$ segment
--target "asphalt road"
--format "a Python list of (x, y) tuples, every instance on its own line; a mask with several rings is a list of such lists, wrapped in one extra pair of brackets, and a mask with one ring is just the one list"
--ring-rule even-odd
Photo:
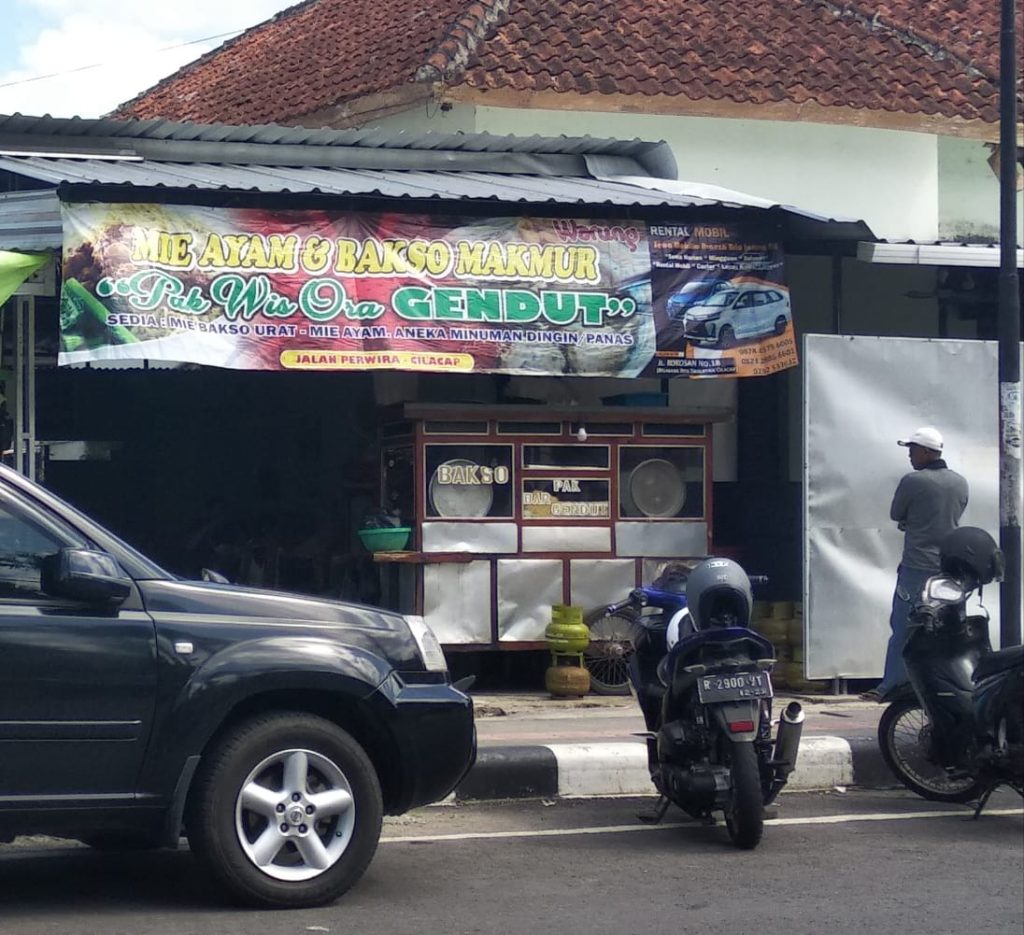
[(933, 805), (901, 791), (785, 795), (759, 849), (744, 853), (729, 846), (724, 826), (703, 827), (674, 812), (653, 830), (635, 821), (636, 798), (433, 807), (387, 822), (384, 840), (365, 878), (338, 904), (314, 910), (263, 912), (226, 907), (185, 851), (110, 856), (48, 840), (30, 840), (0, 847), (0, 931), (5, 935), (156, 935), (334, 933), (361, 935), (448, 935), (695, 933), (702, 935), (854, 935), (943, 935), (949, 933), (1019, 935), (1024, 925), (1024, 823), (1018, 796), (999, 792), (986, 816), (974, 823), (962, 808)]

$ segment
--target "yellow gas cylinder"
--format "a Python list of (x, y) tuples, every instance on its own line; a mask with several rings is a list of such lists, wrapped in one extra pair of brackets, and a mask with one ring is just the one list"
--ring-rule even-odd
[(551, 653), (551, 665), (545, 672), (545, 687), (554, 696), (582, 696), (590, 691), (590, 675), (584, 664), (583, 653), (590, 641), (589, 630), (583, 621), (583, 608), (564, 605), (553, 605), (552, 618), (545, 631), (547, 646)]

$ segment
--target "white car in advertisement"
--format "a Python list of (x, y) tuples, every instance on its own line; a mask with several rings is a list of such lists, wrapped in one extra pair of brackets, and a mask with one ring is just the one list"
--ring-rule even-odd
[(700, 346), (730, 347), (740, 341), (784, 332), (791, 319), (790, 299), (786, 288), (772, 283), (738, 283), (707, 296), (686, 310), (683, 321), (684, 335), (689, 343)]

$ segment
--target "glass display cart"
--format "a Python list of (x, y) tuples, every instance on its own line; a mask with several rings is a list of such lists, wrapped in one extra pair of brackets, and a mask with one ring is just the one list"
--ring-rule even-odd
[(553, 604), (570, 604), (592, 609), (618, 600), (639, 583), (652, 580), (667, 562), (707, 556), (711, 549), (711, 426), (706, 416), (696, 417), (662, 408), (555, 409), (545, 406), (494, 406), (407, 404), (381, 419), (382, 506), (414, 529), (407, 551), (375, 554), (381, 569), (385, 603), (401, 612), (422, 615), (447, 648), (541, 648)]

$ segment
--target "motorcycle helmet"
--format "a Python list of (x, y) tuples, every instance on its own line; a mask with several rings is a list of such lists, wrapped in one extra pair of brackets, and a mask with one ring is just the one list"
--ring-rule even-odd
[(748, 626), (751, 617), (752, 601), (751, 584), (746, 573), (737, 562), (723, 558), (710, 558), (701, 563), (690, 573), (687, 585), (687, 603), (695, 628), (699, 630), (723, 626)]
[(995, 581), (1002, 580), (1005, 569), (1005, 560), (1002, 552), (990, 534), (984, 530), (976, 527), (965, 526), (955, 529), (944, 538), (940, 545), (940, 570), (944, 574), (962, 581), (971, 589)]

